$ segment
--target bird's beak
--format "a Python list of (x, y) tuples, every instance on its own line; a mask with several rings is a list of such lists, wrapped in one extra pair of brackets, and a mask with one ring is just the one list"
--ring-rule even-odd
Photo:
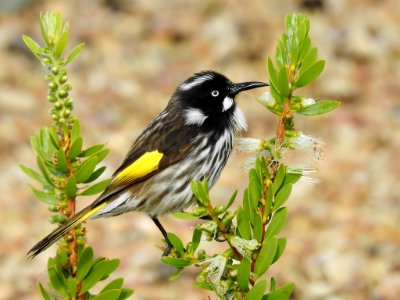
[(269, 86), (269, 84), (263, 82), (259, 82), (254, 81), (250, 82), (245, 82), (241, 83), (233, 84), (230, 90), (231, 95), (234, 96), (243, 91), (257, 88), (267, 86)]

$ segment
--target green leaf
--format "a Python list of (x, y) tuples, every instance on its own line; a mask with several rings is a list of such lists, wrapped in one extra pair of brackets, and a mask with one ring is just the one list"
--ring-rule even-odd
[(254, 222), (254, 218), (255, 210), (251, 202), (248, 188), (247, 187), (244, 191), (243, 198), (243, 209), (244, 215), (247, 219), (252, 225)]
[(235, 200), (237, 195), (237, 190), (235, 191), (234, 192), (230, 198), (230, 199), (226, 206), (225, 211), (229, 209), (231, 207)]
[(88, 273), (93, 264), (93, 249), (90, 247), (85, 247), (79, 257), (77, 269), (77, 278), (79, 281), (83, 280)]
[(77, 192), (76, 179), (74, 175), (72, 175), (69, 179), (66, 185), (66, 192), (67, 196), (71, 199), (74, 199), (76, 195)]
[(75, 139), (71, 146), (69, 150), (68, 156), (70, 160), (74, 160), (79, 154), (81, 151), (83, 143), (83, 141), (82, 137), (77, 137), (79, 138)]
[(277, 241), (277, 247), (275, 255), (273, 259), (272, 264), (276, 262), (280, 258), (284, 251), (286, 247), (286, 242), (287, 244), (286, 238), (279, 238)]
[(292, 185), (296, 183), (302, 176), (301, 174), (291, 173), (286, 173), (284, 180), (282, 184), (283, 185), (292, 184)]
[(170, 232), (167, 235), (174, 248), (178, 254), (180, 256), (184, 254), (184, 247), (182, 242), (178, 236)]
[(96, 154), (97, 159), (97, 163), (99, 163), (106, 157), (109, 152), (109, 149), (104, 149), (100, 151)]
[(247, 294), (245, 299), (248, 300), (261, 300), (263, 296), (267, 286), (267, 282), (266, 280), (262, 280), (258, 282), (253, 286), (253, 287)]
[(79, 157), (87, 157), (91, 156), (96, 153), (100, 151), (100, 150), (104, 148), (104, 144), (98, 144), (93, 146), (88, 148), (88, 149), (82, 151), (79, 155)]
[(200, 243), (202, 234), (202, 231), (196, 227), (195, 228), (193, 232), (192, 241), (193, 254), (196, 251)]
[(299, 75), (301, 75), (316, 61), (317, 57), (317, 48), (315, 47), (308, 52), (301, 63)]
[(298, 87), (302, 87), (310, 83), (316, 79), (321, 73), (325, 65), (325, 61), (324, 60), (320, 60), (311, 65), (308, 69), (305, 70), (303, 74), (300, 75), (295, 84)]
[(59, 58), (64, 50), (68, 42), (69, 36), (69, 31), (67, 30), (68, 31), (64, 31), (59, 38), (56, 45), (55, 44), (54, 55), (57, 58)]
[(47, 291), (43, 288), (42, 284), (39, 281), (39, 287), (41, 294), (44, 299), (45, 300), (55, 300), (55, 298), (49, 295)]
[(54, 184), (52, 179), (51, 178), (50, 172), (48, 170), (42, 158), (38, 156), (37, 157), (37, 164), (43, 176), (46, 180), (49, 185), (54, 187)]
[(260, 243), (262, 238), (262, 228), (263, 230), (262, 218), (260, 214), (256, 213), (255, 212), (254, 220), (253, 235), (256, 240)]
[(60, 294), (64, 297), (67, 297), (68, 295), (65, 284), (64, 283), (62, 278), (58, 273), (54, 267), (50, 267), (52, 268), (48, 268), (48, 274), (50, 282), (53, 288)]
[(90, 299), (93, 300), (117, 300), (119, 297), (121, 293), (121, 290), (119, 289), (110, 289), (112, 290), (108, 290), (103, 292)]
[(66, 60), (66, 64), (67, 64), (74, 60), (84, 48), (85, 46), (85, 44), (84, 43), (80, 43), (72, 49)]
[(241, 208), (240, 208), (237, 213), (237, 228), (239, 232), (241, 237), (247, 240), (250, 240), (251, 238), (250, 226), (249, 221), (245, 216), (244, 210)]
[(122, 278), (117, 278), (109, 283), (102, 289), (100, 293), (101, 293), (108, 290), (116, 289), (120, 289), (122, 287), (124, 279)]
[(271, 277), (270, 282), (270, 292), (274, 291), (276, 288), (276, 279), (273, 277)]
[(175, 272), (174, 273), (170, 275), (169, 280), (172, 281), (178, 279), (182, 274), (184, 269), (182, 268), (177, 268)]
[[(75, 118), (71, 130), (71, 139), (72, 143), (74, 143), (76, 139), (80, 138), (81, 136), (81, 128), (79, 119)], [(96, 146), (98, 146), (97, 144)]]
[(44, 52), (42, 47), (33, 40), (33, 39), (26, 35), (22, 35), (22, 38), (26, 45), (37, 58), (37, 59), (41, 61), (41, 59), (40, 55), (44, 54), (42, 53)]
[(289, 298), (292, 293), (294, 289), (294, 284), (292, 283), (288, 283), (279, 288), (274, 291), (271, 292), (263, 297), (262, 300), (285, 300), (289, 299)]
[(206, 282), (193, 282), (192, 284), (193, 286), (201, 289), (213, 291), (214, 290), (212, 285), (210, 283)]
[(161, 257), (161, 260), (166, 264), (173, 266), (177, 268), (182, 268), (192, 264), (192, 262), (190, 258), (182, 258), (163, 256), (165, 257)]
[(24, 174), (33, 179), (43, 184), (43, 185), (47, 185), (48, 183), (46, 179), (40, 174), (34, 170), (21, 164), (19, 164), (20, 169), (24, 172)]
[(340, 101), (330, 100), (321, 100), (313, 104), (308, 106), (302, 109), (297, 111), (297, 113), (308, 116), (312, 116), (324, 114), (329, 112), (335, 109), (340, 105)]
[(268, 186), (267, 193), (265, 209), (264, 213), (265, 215), (269, 215), (272, 209), (274, 195), (273, 192), (273, 187), (271, 182)]
[(261, 184), (259, 180), (255, 170), (251, 169), (249, 173), (250, 180), (248, 188), (249, 195), (250, 199), (251, 207), (254, 209), (258, 207), (258, 204), (261, 198), (262, 188)]
[(210, 201), (209, 198), (208, 193), (205, 188), (203, 184), (201, 182), (197, 182), (193, 181), (191, 183), (192, 191), (195, 196), (200, 202), (203, 205), (208, 205), (209, 201)]
[[(268, 58), (268, 64), (267, 62), (268, 68), (268, 72), (270, 81), (270, 85), (276, 90), (274, 91), (278, 91), (279, 84), (278, 77), (277, 73), (273, 65), (271, 58)], [(277, 104), (281, 104), (281, 102), (280, 102)], [(278, 100), (277, 98), (276, 100)]]
[(266, 239), (268, 239), (273, 236), (278, 234), (282, 229), (286, 222), (288, 213), (287, 212), (287, 208), (283, 207), (279, 209), (273, 214), (272, 219), (269, 224), (266, 231), (265, 238)]
[(106, 259), (105, 262), (105, 264), (103, 268), (104, 274), (102, 278), (102, 280), (104, 279), (117, 269), (120, 263), (120, 260), (118, 259)]
[(193, 220), (198, 218), (198, 217), (192, 214), (193, 213), (185, 212), (177, 212), (172, 214), (175, 218), (183, 220)]
[(30, 185), (29, 185), (32, 191), (36, 198), (37, 198), (41, 201), (47, 204), (56, 204), (58, 200), (58, 197), (53, 193), (47, 193), (43, 191), (38, 190), (32, 186)]
[(85, 160), (78, 169), (76, 173), (76, 177), (77, 183), (81, 183), (87, 180), (92, 174), (97, 164), (97, 158), (93, 157), (92, 157)]
[(242, 259), (242, 260), (238, 266), (237, 267), (238, 272), (237, 277), (238, 286), (239, 286), (242, 291), (247, 291), (248, 289), (250, 274), (251, 266), (251, 262), (247, 259)]
[(275, 177), (273, 181), (273, 191), (274, 195), (276, 194), (279, 189), (280, 188), (285, 176), (286, 170), (286, 169), (285, 165), (281, 164), (278, 169), (275, 175)]
[(133, 294), (133, 290), (128, 288), (122, 288), (121, 290), (121, 294), (119, 298), (117, 299), (119, 300), (123, 300), (128, 298)]
[(277, 240), (273, 235), (272, 237), (266, 240), (265, 241), (257, 257), (254, 270), (255, 274), (259, 277), (266, 272), (272, 263), (275, 256), (276, 251), (277, 247)]
[(66, 282), (68, 289), (68, 293), (73, 297), (77, 296), (76, 295), (78, 283), (77, 279), (73, 277), (68, 277), (66, 281)]
[(101, 181), (89, 187), (85, 190), (83, 192), (79, 193), (79, 195), (84, 196), (88, 196), (97, 194), (105, 190), (105, 189), (109, 184), (111, 182), (112, 178), (110, 178)]
[(286, 68), (287, 67), (282, 67), (279, 72), (278, 79), (278, 91), (282, 98), (287, 98), (289, 94), (289, 90), (288, 75)]
[(63, 149), (59, 149), (57, 157), (57, 169), (61, 171), (62, 172), (67, 173), (69, 171), (67, 166), (67, 162), (65, 153)]
[(84, 183), (88, 183), (92, 182), (102, 175), (106, 168), (107, 167), (103, 166), (94, 171), (90, 177), (85, 181), (84, 182)]
[(290, 195), (292, 190), (292, 184), (286, 184), (288, 185), (283, 185), (279, 190), (276, 196), (275, 195), (274, 208), (277, 209), (283, 205), (286, 202)]
[(81, 294), (86, 292), (102, 279), (104, 275), (106, 269), (105, 269), (107, 262), (104, 260), (100, 261), (94, 265), (88, 273), (83, 282), (81, 290)]

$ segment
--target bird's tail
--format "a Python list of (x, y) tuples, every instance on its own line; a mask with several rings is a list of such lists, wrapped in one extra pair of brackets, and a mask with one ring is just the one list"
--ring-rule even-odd
[(28, 253), (29, 259), (33, 259), (37, 255), (48, 248), (62, 237), (66, 235), (70, 231), (86, 220), (104, 206), (106, 202), (100, 204), (95, 206), (94, 207), (90, 206), (82, 210), (60, 227), (56, 229), (45, 237), (40, 241), (36, 245), (30, 249)]

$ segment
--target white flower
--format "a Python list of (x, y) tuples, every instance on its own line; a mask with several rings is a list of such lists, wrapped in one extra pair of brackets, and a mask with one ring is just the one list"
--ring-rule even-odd
[(318, 159), (319, 159), (323, 158), (324, 154), (323, 148), (325, 144), (324, 142), (317, 138), (300, 133), (298, 136), (290, 138), (289, 142), (289, 146), (292, 148), (302, 150), (308, 151), (311, 155)]
[(300, 180), (307, 183), (314, 184), (319, 183), (318, 179), (314, 177), (317, 172), (317, 169), (313, 166), (309, 164), (300, 164), (300, 165), (289, 167), (287, 172), (293, 174), (297, 174), (302, 175), (301, 179)]
[(261, 150), (262, 148), (263, 141), (259, 139), (253, 138), (239, 138), (237, 139), (236, 140), (236, 147), (238, 151), (247, 152), (255, 152)]
[(251, 260), (252, 253), (260, 246), (256, 239), (249, 240), (243, 239), (236, 236), (235, 236), (231, 238), (230, 242), (233, 247), (237, 249), (237, 250), (241, 255), (249, 260)]
[(259, 102), (265, 106), (271, 107), (275, 105), (275, 100), (269, 92), (266, 92), (262, 94), (256, 97), (256, 98)]
[(213, 257), (203, 260), (205, 261), (200, 262), (199, 265), (208, 264), (208, 265), (204, 271), (206, 275), (213, 284), (216, 285), (220, 282), (228, 259), (226, 256), (222, 255), (218, 255)]
[(315, 99), (311, 98), (303, 98), (301, 102), (303, 106), (305, 106), (306, 107), (316, 103)]

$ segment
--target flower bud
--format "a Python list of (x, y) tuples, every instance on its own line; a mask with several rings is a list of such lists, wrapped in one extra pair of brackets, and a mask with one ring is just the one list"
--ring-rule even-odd
[(65, 119), (64, 118), (60, 118), (58, 122), (60, 123), (58, 124), (62, 124), (60, 125), (65, 124)]
[(62, 89), (58, 92), (58, 96), (61, 98), (66, 98), (68, 96), (68, 92), (66, 90)]
[(49, 94), (47, 97), (47, 100), (52, 103), (56, 102), (57, 100), (57, 99), (53, 94)]
[(51, 90), (55, 90), (59, 87), (58, 86), (54, 81), (50, 81), (52, 82), (49, 82), (48, 86)]
[(66, 118), (68, 118), (71, 114), (71, 110), (67, 109), (63, 112), (63, 116)]
[(51, 81), (54, 80), (54, 76), (50, 74), (49, 74), (45, 76), (45, 78), (47, 81)]
[(58, 207), (55, 205), (49, 205), (48, 210), (52, 212), (58, 212)]
[(62, 75), (59, 81), (62, 85), (63, 84), (67, 82), (68, 78), (68, 76), (66, 75), (63, 76)]
[(199, 251), (198, 249), (198, 259), (199, 261), (203, 261), (205, 258), (205, 251), (204, 249), (200, 249)]
[(59, 120), (59, 116), (56, 114), (51, 114), (51, 118), (55, 121), (58, 121)]
[(69, 84), (65, 84), (63, 87), (64, 90), (67, 91), (68, 91), (72, 90), (72, 86)]
[(201, 216), (206, 214), (207, 213), (207, 209), (205, 207), (201, 207), (197, 206), (193, 209), (193, 214), (197, 216)]
[(235, 215), (235, 214), (229, 211), (227, 211), (224, 215), (221, 221), (222, 223), (222, 224), (226, 225), (230, 223), (234, 217)]
[(51, 71), (54, 75), (57, 75), (59, 72), (59, 68), (55, 67), (53, 67), (52, 66)]
[(67, 234), (64, 239), (68, 242), (74, 241), (73, 240), (74, 238), (72, 234)]
[(54, 106), (57, 110), (61, 110), (63, 107), (63, 105), (61, 101), (57, 101), (54, 105)]
[(49, 222), (52, 224), (58, 223), (58, 215), (52, 215), (51, 217), (50, 215)]
[(47, 57), (42, 60), (44, 64), (50, 64), (51, 63), (51, 59)]
[(218, 215), (219, 214), (223, 212), (224, 212), (225, 208), (224, 206), (220, 204), (221, 205), (217, 205), (213, 210), (214, 214)]
[(67, 222), (67, 217), (63, 215), (58, 215), (58, 223), (63, 224)]

